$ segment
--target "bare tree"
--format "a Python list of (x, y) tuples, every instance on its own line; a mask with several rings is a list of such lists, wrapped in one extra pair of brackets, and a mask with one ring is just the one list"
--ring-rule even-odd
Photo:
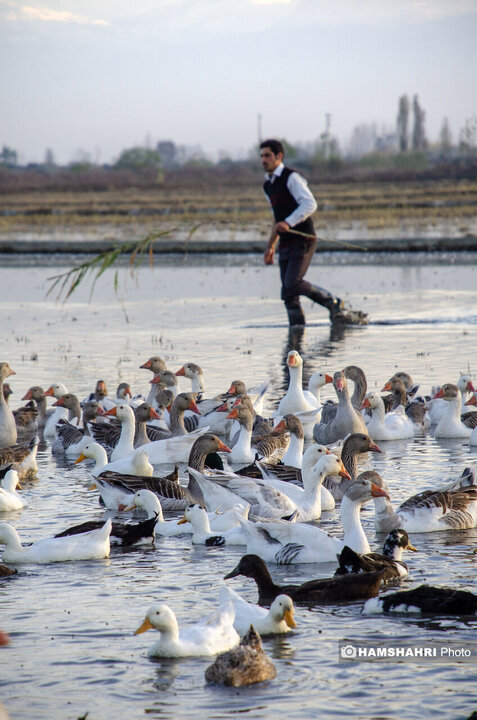
[(427, 143), (425, 132), (425, 112), (420, 105), (418, 96), (414, 94), (413, 103), (413, 117), (412, 148), (415, 151), (421, 151), (426, 149)]
[(441, 153), (443, 157), (449, 157), (451, 153), (452, 147), (452, 137), (448, 118), (445, 117), (442, 124), (440, 132), (440, 145)]
[(402, 95), (399, 99), (398, 107), (397, 126), (397, 132), (400, 152), (407, 152), (409, 145), (409, 117), (410, 105), (408, 95)]
[(466, 120), (464, 127), (461, 129), (459, 139), (459, 150), (467, 155), (474, 155), (477, 150), (477, 115), (474, 114)]

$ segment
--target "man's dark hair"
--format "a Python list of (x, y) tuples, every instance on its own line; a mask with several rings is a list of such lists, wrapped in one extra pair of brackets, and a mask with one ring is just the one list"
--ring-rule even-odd
[(285, 153), (283, 145), (279, 140), (273, 139), (269, 139), (264, 141), (260, 145), (260, 149), (268, 148), (276, 155), (281, 152), (284, 156), (284, 152)]

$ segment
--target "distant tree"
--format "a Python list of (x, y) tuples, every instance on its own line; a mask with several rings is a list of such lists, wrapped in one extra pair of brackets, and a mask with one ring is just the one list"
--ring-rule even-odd
[(465, 154), (472, 155), (476, 153), (477, 149), (477, 115), (475, 114), (466, 120), (464, 127), (461, 129), (459, 137), (459, 150)]
[(452, 137), (449, 122), (447, 117), (445, 117), (442, 124), (440, 132), (440, 145), (441, 153), (444, 157), (448, 157), (451, 153), (452, 147)]
[(8, 167), (15, 167), (18, 163), (18, 155), (16, 151), (8, 146), (4, 145), (0, 154), (0, 165)]
[(45, 151), (45, 155), (44, 164), (49, 167), (55, 166), (55, 160), (53, 151), (49, 148)]
[(412, 144), (412, 149), (419, 152), (425, 150), (427, 146), (427, 142), (425, 132), (425, 112), (420, 105), (418, 96), (414, 94), (413, 103), (413, 121)]
[(161, 166), (161, 158), (157, 150), (140, 147), (135, 147), (125, 150), (120, 154), (119, 158), (115, 164), (115, 167), (120, 168), (125, 168), (139, 170), (153, 169), (158, 170)]
[(282, 139), (281, 141), (283, 145), (285, 153), (285, 156), (288, 160), (296, 158), (298, 153), (297, 148), (285, 139)]
[(409, 145), (409, 115), (410, 107), (408, 95), (402, 95), (399, 99), (398, 107), (397, 126), (397, 130), (399, 149), (402, 152), (407, 152)]
[(353, 157), (357, 158), (372, 152), (375, 148), (376, 141), (377, 137), (376, 124), (362, 124), (355, 126), (352, 132), (349, 144), (349, 154)]
[(177, 149), (175, 143), (171, 141), (159, 141), (156, 146), (156, 149), (162, 161), (162, 165), (166, 168), (170, 168), (174, 166), (177, 162)]

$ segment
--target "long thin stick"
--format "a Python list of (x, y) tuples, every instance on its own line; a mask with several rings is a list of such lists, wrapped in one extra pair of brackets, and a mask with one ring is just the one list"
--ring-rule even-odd
[(322, 238), (318, 238), (314, 235), (295, 230), (291, 228), (287, 230), (287, 233), (291, 233), (296, 234), (300, 236), (312, 239), (316, 239), (322, 242), (328, 242), (342, 245), (342, 246), (354, 249), (363, 251), (367, 251), (366, 247), (359, 246), (343, 241), (327, 239)]

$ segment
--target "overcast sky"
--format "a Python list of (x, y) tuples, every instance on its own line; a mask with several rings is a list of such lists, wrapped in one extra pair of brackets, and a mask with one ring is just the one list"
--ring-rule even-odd
[(426, 114), (426, 129), (429, 140), (437, 141), (444, 117), (448, 117), (454, 141), (466, 120), (477, 113), (477, 0), (133, 0), (0, 0), (0, 143), (18, 150), (22, 162), (43, 161), (47, 147), (52, 149), (57, 162), (66, 163), (86, 151), (94, 161), (111, 162), (125, 148), (170, 139), (180, 144), (199, 145), (215, 159), (221, 150), (236, 156), (247, 153), (257, 140), (257, 115), (262, 115), (262, 135), (286, 137), (290, 142), (315, 140), (324, 129), (326, 112), (331, 114), (331, 131), (345, 147), (355, 125), (372, 122), (394, 129), (399, 95), (418, 95)]

